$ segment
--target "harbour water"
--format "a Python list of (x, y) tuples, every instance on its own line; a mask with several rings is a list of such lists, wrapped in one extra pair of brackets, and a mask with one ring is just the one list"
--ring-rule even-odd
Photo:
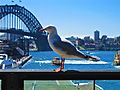
[[(119, 65), (118, 67), (113, 66), (114, 54), (117, 52), (115, 51), (89, 51), (89, 54), (88, 51), (81, 51), (92, 56), (96, 56), (100, 58), (102, 60), (98, 62), (95, 62), (89, 61), (78, 59), (67, 59), (65, 62), (65, 70), (120, 70), (120, 69)], [(51, 59), (52, 61), (53, 57), (59, 57), (59, 55), (52, 51), (48, 51), (50, 52), (30, 52), (30, 53), (33, 57), (29, 62), (24, 65), (22, 69), (32, 69), (49, 70), (54, 70), (54, 69), (59, 67), (60, 66), (52, 65), (51, 63)], [(104, 90), (119, 90), (120, 84), (120, 80), (96, 80), (96, 84), (102, 87), (103, 89)], [(72, 81), (75, 83), (76, 82), (92, 82), (89, 80), (80, 80), (76, 81)]]

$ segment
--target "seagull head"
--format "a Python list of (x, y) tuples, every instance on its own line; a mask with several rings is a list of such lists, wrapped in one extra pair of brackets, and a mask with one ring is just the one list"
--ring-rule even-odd
[(46, 31), (50, 34), (53, 33), (57, 33), (56, 27), (54, 26), (48, 26), (44, 28), (39, 31)]

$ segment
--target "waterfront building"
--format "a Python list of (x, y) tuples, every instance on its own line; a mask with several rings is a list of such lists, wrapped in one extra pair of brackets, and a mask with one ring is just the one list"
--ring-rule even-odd
[(104, 45), (106, 43), (107, 39), (107, 35), (103, 35), (101, 38), (101, 41)]
[(73, 43), (75, 46), (76, 44), (76, 40), (77, 38), (73, 36), (69, 37), (64, 39), (66, 39)]
[(94, 38), (95, 42), (98, 42), (100, 38), (99, 39), (100, 35), (100, 33), (97, 29), (94, 33)]

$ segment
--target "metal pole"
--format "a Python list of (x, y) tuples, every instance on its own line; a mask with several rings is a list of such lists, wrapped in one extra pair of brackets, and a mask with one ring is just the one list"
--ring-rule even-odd
[(95, 90), (95, 80), (93, 80), (93, 90)]
[[(14, 26), (13, 26), (15, 29), (16, 31), (16, 16), (15, 15), (13, 16), (14, 20)], [(16, 34), (14, 34), (14, 40), (15, 42), (15, 38)]]
[[(9, 17), (9, 13), (7, 16), (7, 29), (9, 29), (9, 22), (10, 24)], [(8, 41), (9, 34), (8, 32), (7, 35), (7, 39)]]
[(18, 28), (18, 16), (17, 18), (17, 30)]
[(16, 16), (14, 16), (14, 28), (16, 28)]
[(5, 16), (3, 17), (4, 23), (4, 30), (5, 28)]
[(13, 18), (13, 13), (12, 15), (12, 29), (14, 25)]
[(8, 19), (9, 19), (7, 14), (7, 30), (9, 27), (9, 23)]
[(20, 28), (20, 17), (19, 19), (19, 30)]
[(10, 28), (12, 28), (12, 20), (11, 17), (12, 19), (12, 14), (10, 14)]
[[(2, 18), (1, 19), (0, 21), (1, 25), (0, 23), (1, 27), (0, 27), (2, 30), (2, 25), (3, 25), (2, 20)], [(1, 14), (1, 18), (2, 16)]]

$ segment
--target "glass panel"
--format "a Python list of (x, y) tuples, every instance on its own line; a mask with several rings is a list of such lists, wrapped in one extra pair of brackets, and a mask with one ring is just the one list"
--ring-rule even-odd
[[(96, 80), (96, 84), (103, 88), (103, 90), (115, 90), (119, 90), (120, 86), (120, 80)], [(109, 88), (110, 89), (108, 89), (108, 88)]]
[[(94, 90), (94, 85), (93, 80), (25, 80), (24, 83), (24, 90)], [(100, 87), (99, 88), (97, 84), (95, 87), (95, 90), (102, 90)]]

